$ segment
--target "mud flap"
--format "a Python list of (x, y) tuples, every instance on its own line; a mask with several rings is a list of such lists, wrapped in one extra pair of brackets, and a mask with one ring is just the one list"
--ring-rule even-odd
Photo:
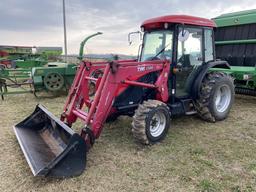
[(27, 118), (15, 126), (14, 127), (14, 131), (19, 143), (21, 148), (30, 167), (34, 176), (68, 177), (80, 175), (85, 168), (86, 164), (86, 144), (84, 140), (81, 136), (76, 133), (64, 123), (57, 118), (45, 108), (41, 105), (37, 105), (35, 111)]

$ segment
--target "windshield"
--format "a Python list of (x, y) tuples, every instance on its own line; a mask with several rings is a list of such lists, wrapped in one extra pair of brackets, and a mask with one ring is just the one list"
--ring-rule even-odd
[(144, 41), (140, 60), (143, 61), (153, 60), (162, 59), (160, 60), (166, 59), (171, 60), (172, 53), (172, 49), (173, 33), (172, 31), (163, 30), (161, 31), (146, 32), (144, 36)]

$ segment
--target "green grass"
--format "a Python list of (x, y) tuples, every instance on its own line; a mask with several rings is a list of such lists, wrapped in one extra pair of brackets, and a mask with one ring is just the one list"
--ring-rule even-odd
[(218, 187), (216, 186), (218, 185), (206, 179), (203, 179), (199, 184), (200, 191), (205, 192), (212, 192), (219, 191)]
[[(167, 136), (163, 142), (152, 146), (142, 146), (134, 142), (131, 132), (131, 118), (123, 117), (112, 123), (106, 124), (102, 134), (88, 155), (87, 169), (81, 176), (69, 179), (63, 179), (37, 178), (33, 177), (22, 153), (12, 129), (14, 124), (19, 122), (31, 113), (37, 103), (41, 103), (57, 116), (61, 114), (66, 97), (54, 98), (35, 98), (29, 94), (13, 96), (7, 96), (5, 101), (0, 101), (0, 191), (99, 191), (196, 191), (256, 191), (256, 117), (256, 98), (241, 96), (237, 96), (229, 118), (224, 121), (215, 123), (207, 123), (195, 116), (174, 118)], [(82, 125), (79, 121), (74, 127), (77, 132)]]

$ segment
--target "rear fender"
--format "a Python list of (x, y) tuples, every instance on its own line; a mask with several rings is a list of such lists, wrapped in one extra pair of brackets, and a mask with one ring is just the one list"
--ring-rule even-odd
[(208, 72), (210, 68), (217, 68), (230, 69), (230, 65), (225, 61), (217, 60), (219, 61), (210, 61), (205, 64), (202, 65), (198, 70), (195, 76), (195, 79), (192, 81), (193, 83), (190, 90), (191, 96), (193, 99), (197, 99), (199, 95), (200, 90), (202, 82), (205, 76)]

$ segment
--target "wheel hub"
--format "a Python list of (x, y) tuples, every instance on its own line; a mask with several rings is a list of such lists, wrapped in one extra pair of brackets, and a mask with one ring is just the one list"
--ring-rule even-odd
[(216, 92), (215, 105), (218, 112), (223, 112), (227, 110), (230, 104), (231, 100), (231, 92), (230, 88), (226, 85), (223, 85), (219, 87)]
[(166, 123), (166, 118), (164, 114), (161, 112), (159, 111), (155, 113), (150, 122), (150, 132), (152, 136), (157, 137), (161, 135), (164, 130)]
[(47, 89), (51, 91), (57, 91), (61, 89), (64, 85), (64, 80), (63, 76), (57, 73), (49, 73), (51, 74), (47, 74), (44, 79), (44, 84), (46, 88)]

